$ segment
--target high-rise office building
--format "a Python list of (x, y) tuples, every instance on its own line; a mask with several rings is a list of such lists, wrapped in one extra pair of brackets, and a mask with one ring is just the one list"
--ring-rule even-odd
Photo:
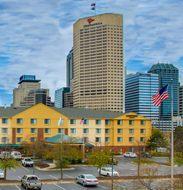
[(72, 91), (72, 85), (71, 87), (73, 76), (73, 49), (71, 49), (71, 50), (67, 56), (66, 67), (66, 86), (70, 88)]
[(158, 76), (157, 74), (145, 73), (137, 73), (135, 74), (131, 74), (127, 75), (126, 79), (126, 83), (125, 90), (126, 88), (125, 101), (125, 111), (128, 112), (135, 112), (141, 115), (143, 115), (150, 119), (154, 120), (158, 120), (159, 116), (159, 111), (158, 107), (153, 106), (152, 100), (152, 96), (157, 93), (159, 86)]
[(125, 86), (124, 81), (124, 73), (123, 50), (123, 26), (122, 15), (118, 14), (114, 14), (102, 14), (85, 18), (80, 18), (74, 25), (73, 53), (74, 59), (74, 67), (73, 90), (73, 103), (74, 107), (86, 107), (96, 109), (106, 109), (114, 111), (124, 111), (125, 102), (124, 99), (125, 96), (124, 91)]
[[(65, 105), (69, 105), (68, 100), (65, 96), (65, 99), (64, 96), (67, 92), (67, 94), (70, 93), (70, 88), (68, 87), (62, 87), (64, 88), (57, 89), (55, 92), (55, 107), (60, 108), (66, 107), (70, 107), (71, 106), (67, 106)], [(67, 101), (67, 104), (63, 102)]]
[(42, 103), (46, 105), (51, 105), (51, 99), (49, 96), (49, 90), (47, 89), (41, 89), (41, 87), (40, 80), (37, 80), (35, 75), (22, 75), (19, 80), (18, 87), (13, 90), (13, 107), (24, 107), (31, 106), (38, 103)]
[(160, 120), (171, 120), (171, 87), (173, 84), (173, 108), (174, 116), (177, 116), (179, 111), (179, 105), (178, 107), (179, 101), (179, 85), (180, 87), (179, 80), (179, 71), (176, 67), (171, 64), (158, 63), (158, 64), (153, 65), (149, 71), (149, 73), (154, 73), (159, 75), (159, 88), (161, 88), (166, 85), (168, 84), (169, 85), (168, 90), (169, 98), (162, 102), (162, 103), (159, 109), (160, 113)]
[(183, 86), (181, 86), (179, 90), (179, 115), (183, 117)]

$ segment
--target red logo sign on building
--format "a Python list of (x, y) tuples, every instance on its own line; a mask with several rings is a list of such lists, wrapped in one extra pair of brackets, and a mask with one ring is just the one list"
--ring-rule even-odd
[(88, 18), (87, 20), (90, 25), (93, 21), (94, 21), (96, 20), (92, 18)]

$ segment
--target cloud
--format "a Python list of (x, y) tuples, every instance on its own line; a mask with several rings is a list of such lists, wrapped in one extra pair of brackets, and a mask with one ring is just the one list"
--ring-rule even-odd
[[(12, 93), (12, 90), (17, 84), (19, 76), (23, 74), (34, 74), (42, 80), (43, 87), (50, 88), (52, 96), (56, 88), (65, 86), (65, 69), (66, 55), (72, 47), (72, 24), (79, 18), (95, 14), (90, 9), (90, 4), (94, 1), (90, 0), (51, 0), (53, 1), (41, 0), (22, 1), (14, 0), (1, 0), (0, 5), (0, 88), (6, 90), (0, 93), (5, 95)], [(172, 63), (180, 69), (180, 75), (183, 75), (183, 63), (182, 59), (183, 55), (183, 24), (182, 26), (183, 13), (182, 9), (183, 5), (183, 1), (179, 0), (160, 0), (162, 1), (153, 0), (149, 1), (145, 0), (97, 0), (97, 13), (112, 12), (120, 13), (124, 15), (124, 37), (125, 61), (130, 70), (134, 69), (133, 64), (138, 63), (135, 68), (136, 71), (143, 71), (158, 61)], [(181, 81), (183, 82), (182, 76)]]

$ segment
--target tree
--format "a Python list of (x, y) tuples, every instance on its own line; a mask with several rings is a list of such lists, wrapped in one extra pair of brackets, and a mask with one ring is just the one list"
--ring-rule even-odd
[(176, 127), (174, 133), (174, 147), (176, 152), (183, 152), (183, 139), (182, 141), (183, 133), (183, 127)]
[(95, 149), (89, 157), (89, 163), (95, 166), (100, 170), (101, 170), (101, 168), (111, 162), (111, 153), (109, 149), (105, 149), (101, 150), (102, 149), (96, 149), (96, 151)]
[(159, 147), (166, 147), (168, 143), (162, 132), (158, 129), (154, 128), (152, 132), (152, 134), (150, 138), (147, 142), (147, 147), (151, 149), (151, 150), (155, 150)]
[(4, 179), (6, 179), (7, 174), (7, 170), (12, 169), (13, 169), (19, 166), (19, 164), (15, 159), (9, 158), (4, 158), (0, 160), (0, 167), (3, 171), (4, 169)]

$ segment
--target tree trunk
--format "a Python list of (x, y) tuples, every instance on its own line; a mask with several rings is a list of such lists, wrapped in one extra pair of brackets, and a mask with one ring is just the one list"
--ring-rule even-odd
[(7, 168), (5, 166), (4, 173), (4, 178), (6, 181), (7, 173)]

